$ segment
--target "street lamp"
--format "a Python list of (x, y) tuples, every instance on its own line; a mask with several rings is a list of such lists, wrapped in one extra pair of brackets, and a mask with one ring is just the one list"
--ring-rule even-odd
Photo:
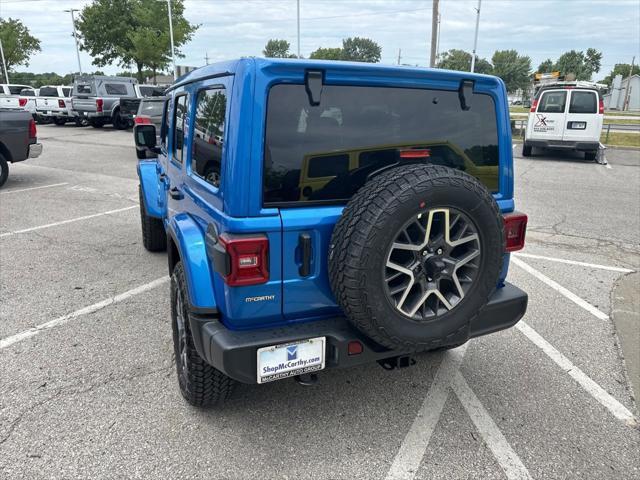
[(169, 21), (170, 35), (171, 51), (173, 67), (174, 81), (177, 79), (177, 74), (175, 58), (174, 40), (173, 33), (172, 19), (171, 6), (171, 0), (167, 0)]
[(478, 5), (476, 9), (476, 18), (475, 35), (474, 44), (471, 62), (471, 70), (470, 68), (471, 73), (473, 73), (475, 68), (475, 62), (477, 45), (479, 28), (479, 23), (481, 4), (481, 0), (478, 0)]
[(9, 83), (9, 79), (7, 71), (6, 63), (3, 50), (1, 38), (0, 41), (0, 57), (2, 62), (4, 73), (4, 74), (7, 84)]
[(73, 29), (73, 34), (75, 42), (77, 57), (79, 73), (82, 74), (81, 64), (79, 52), (79, 48), (77, 35), (76, 31), (75, 26), (74, 12), (80, 11), (76, 9), (69, 9), (63, 11), (71, 14)]

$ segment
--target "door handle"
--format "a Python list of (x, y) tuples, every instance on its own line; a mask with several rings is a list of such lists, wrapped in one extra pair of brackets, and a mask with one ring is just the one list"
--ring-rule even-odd
[(308, 277), (311, 273), (311, 264), (312, 250), (311, 237), (308, 233), (304, 233), (299, 235), (299, 244), (301, 255), (301, 264), (299, 268), (299, 273), (301, 277)]
[(184, 197), (182, 192), (176, 187), (171, 187), (173, 188), (169, 189), (169, 193), (171, 197), (172, 198), (176, 200), (180, 200)]

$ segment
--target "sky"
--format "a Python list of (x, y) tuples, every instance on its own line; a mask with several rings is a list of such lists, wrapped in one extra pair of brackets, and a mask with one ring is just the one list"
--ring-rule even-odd
[[(490, 59), (495, 50), (514, 49), (532, 59), (532, 69), (547, 58), (555, 59), (565, 51), (595, 48), (603, 53), (601, 72), (595, 75), (595, 81), (607, 75), (616, 63), (630, 63), (633, 56), (640, 62), (640, 0), (482, 0), (477, 55)], [(301, 0), (301, 53), (305, 58), (318, 47), (339, 47), (343, 38), (356, 36), (373, 38), (382, 48), (382, 63), (397, 63), (400, 49), (402, 63), (424, 66), (428, 65), (430, 48), (432, 0)], [(178, 60), (179, 65), (204, 66), (206, 56), (210, 62), (246, 56), (260, 56), (266, 42), (272, 38), (287, 39), (291, 44), (291, 52), (296, 53), (296, 0), (185, 0), (185, 16), (189, 21), (200, 26), (189, 43), (180, 48), (186, 58)], [(78, 70), (70, 14), (63, 11), (70, 8), (83, 9), (91, 0), (0, 0), (0, 18), (19, 18), (41, 42), (42, 52), (33, 56), (28, 67), (18, 67), (19, 71), (68, 73)], [(439, 52), (454, 48), (472, 51), (477, 0), (440, 0), (441, 22)], [(87, 52), (80, 52), (83, 71), (98, 69)], [(120, 65), (99, 68), (108, 74), (124, 70)]]

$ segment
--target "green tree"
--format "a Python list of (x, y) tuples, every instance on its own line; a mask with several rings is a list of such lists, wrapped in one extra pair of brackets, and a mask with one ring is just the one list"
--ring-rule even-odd
[(586, 53), (579, 51), (572, 50), (564, 53), (560, 56), (554, 66), (554, 70), (560, 71), (563, 76), (573, 74), (577, 80), (590, 80), (593, 74), (600, 70), (601, 64), (602, 53), (592, 48), (588, 48)]
[(547, 59), (541, 63), (538, 67), (536, 71), (538, 73), (549, 73), (553, 71), (554, 67), (554, 63), (551, 59)]
[(21, 65), (28, 66), (29, 59), (33, 54), (41, 51), (40, 42), (37, 38), (31, 35), (28, 28), (19, 20), (10, 18), (4, 19), (0, 19), (0, 40), (2, 43), (7, 70), (12, 71), (14, 67)]
[(290, 53), (290, 44), (288, 41), (280, 39), (270, 39), (267, 43), (262, 53), (265, 57), (270, 58), (296, 58), (295, 54)]
[(611, 72), (602, 80), (598, 83), (603, 83), (610, 86), (617, 75), (622, 75), (623, 78), (628, 78), (630, 71), (632, 75), (640, 75), (640, 65), (634, 65), (631, 71), (631, 64), (615, 64), (615, 65)]
[[(465, 51), (457, 49), (452, 49), (441, 54), (440, 55), (438, 61), (438, 68), (461, 71), (470, 71), (471, 65), (472, 55)], [(485, 59), (477, 57), (474, 68), (475, 73), (492, 74), (492, 64)]]
[(336, 60), (342, 60), (343, 54), (342, 48), (319, 48), (310, 54), (311, 59)]
[(378, 63), (381, 58), (381, 47), (374, 41), (368, 38), (352, 37), (354, 38), (349, 38), (343, 39), (342, 54), (342, 60), (361, 62)]
[[(171, 62), (171, 54), (167, 6), (166, 2), (154, 2), (142, 0), (94, 0), (92, 4), (85, 6), (75, 24), (80, 34), (81, 48), (89, 52), (94, 58), (93, 63), (99, 66), (105, 66), (116, 62), (121, 66), (136, 65), (138, 81), (143, 81), (143, 67), (148, 67), (153, 71), (164, 68)], [(183, 0), (172, 0), (172, 18), (176, 56), (183, 57), (178, 48), (190, 40), (198, 26), (190, 24), (184, 17), (184, 7)]]
[(531, 59), (527, 56), (520, 56), (516, 50), (504, 50), (500, 51), (496, 51), (492, 57), (493, 70), (492, 74), (501, 78), (505, 83), (508, 92), (514, 92), (519, 89), (525, 89), (530, 81)]

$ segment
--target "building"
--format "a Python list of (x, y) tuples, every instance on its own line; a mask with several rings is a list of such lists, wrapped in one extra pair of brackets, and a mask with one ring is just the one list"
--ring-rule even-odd
[[(621, 110), (640, 111), (640, 75), (636, 74), (623, 79), (621, 75), (617, 75), (613, 80), (611, 88), (609, 92), (603, 96), (604, 105), (606, 109), (623, 111)], [(629, 86), (629, 98), (627, 108), (624, 108), (625, 97), (627, 94), (627, 86)]]

